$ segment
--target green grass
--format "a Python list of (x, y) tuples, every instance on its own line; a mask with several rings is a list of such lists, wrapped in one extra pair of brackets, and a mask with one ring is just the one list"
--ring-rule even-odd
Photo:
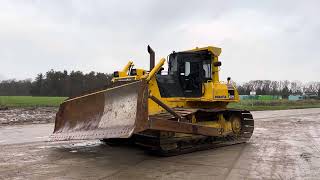
[[(277, 100), (242, 100), (238, 103), (231, 103), (227, 106), (230, 108), (245, 109), (253, 111), (256, 110), (275, 110), (292, 109), (315, 108), (320, 108), (320, 100), (303, 100), (299, 101)], [(38, 107), (40, 106), (55, 107), (59, 106), (67, 97), (43, 97), (21, 96), (0, 96), (0, 106), (17, 107)]]
[(55, 107), (59, 106), (61, 102), (67, 98), (65, 97), (42, 97), (24, 96), (0, 96), (0, 106), (15, 107), (36, 107), (40, 106)]
[(230, 108), (244, 109), (253, 111), (260, 110), (276, 110), (295, 109), (314, 108), (320, 108), (320, 100), (301, 100), (297, 101), (281, 100), (242, 100), (238, 103), (231, 103), (227, 106)]

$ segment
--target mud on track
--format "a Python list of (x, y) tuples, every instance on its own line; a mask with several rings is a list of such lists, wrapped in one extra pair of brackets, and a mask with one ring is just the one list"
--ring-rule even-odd
[[(155, 157), (145, 154), (141, 149), (124, 147), (111, 147), (103, 144), (98, 141), (48, 142), (22, 142), (18, 144), (12, 142), (0, 145), (0, 178), (7, 179), (198, 179), (313, 179), (319, 179), (320, 175), (320, 109), (306, 109), (304, 110), (269, 111), (253, 113), (256, 120), (256, 128), (253, 136), (249, 143), (231, 146), (172, 157), (166, 158)], [(8, 137), (11, 133), (16, 136), (20, 133), (31, 137), (30, 129), (26, 130), (23, 125), (14, 129), (5, 131)], [(39, 128), (43, 129), (45, 125), (32, 125), (35, 130)], [(43, 136), (49, 133), (44, 131)], [(0, 132), (4, 129), (0, 127)]]

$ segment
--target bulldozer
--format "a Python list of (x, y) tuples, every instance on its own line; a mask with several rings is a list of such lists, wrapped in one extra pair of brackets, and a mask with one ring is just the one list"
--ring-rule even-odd
[[(150, 70), (137, 69), (131, 60), (122, 70), (113, 72), (112, 86), (103, 90), (68, 99), (61, 104), (56, 115), (54, 131), (50, 138), (53, 141), (98, 139), (111, 145), (123, 144), (129, 142), (142, 147), (150, 152), (165, 156), (170, 156), (223, 146), (247, 142), (252, 136), (254, 129), (254, 120), (252, 115), (248, 110), (231, 109), (226, 106), (230, 103), (239, 101), (239, 94), (233, 82), (228, 78), (226, 83), (219, 80), (219, 73), (222, 62), (219, 59), (221, 48), (211, 46), (178, 52), (173, 51), (167, 58), (161, 58), (159, 62), (155, 65), (155, 52), (149, 45), (147, 49), (150, 55)], [(167, 63), (167, 71), (162, 67)]]

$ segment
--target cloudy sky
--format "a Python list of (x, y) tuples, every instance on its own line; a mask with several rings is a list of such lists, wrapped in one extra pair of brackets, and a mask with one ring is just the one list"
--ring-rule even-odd
[(166, 57), (172, 51), (186, 50), (191, 48), (212, 45), (223, 48), (220, 58), (222, 62), (221, 72), (223, 80), (230, 76), (236, 81), (242, 82), (255, 79), (320, 81), (320, 38), (319, 1), (296, 1), (290, 0), (276, 1), (192, 1), (180, 0), (174, 1), (154, 0), (124, 1), (50, 0), (32, 0), (28, 1), (10, 0), (0, 0), (0, 79), (16, 78), (17, 79), (34, 78), (37, 73), (45, 72), (51, 69), (58, 70), (80, 70), (85, 72), (96, 71), (110, 73), (123, 67), (129, 59), (134, 61), (137, 66), (148, 68), (148, 55), (145, 47), (149, 44), (156, 50), (156, 58)]

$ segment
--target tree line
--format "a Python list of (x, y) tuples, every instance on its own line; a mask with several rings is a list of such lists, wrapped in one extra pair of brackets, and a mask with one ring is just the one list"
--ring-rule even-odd
[(4, 96), (56, 96), (71, 97), (96, 90), (102, 89), (111, 85), (112, 74), (102, 73), (96, 72), (84, 73), (80, 71), (71, 71), (69, 74), (66, 70), (64, 71), (58, 71), (50, 70), (44, 74), (40, 73), (36, 77), (33, 81), (31, 79), (23, 80), (6, 80), (0, 82), (0, 95)]
[(255, 91), (257, 95), (268, 95), (281, 96), (287, 99), (289, 95), (301, 95), (305, 94), (312, 95), (318, 95), (320, 98), (320, 82), (313, 82), (303, 83), (299, 81), (290, 81), (286, 80), (282, 81), (260, 80), (254, 80), (240, 84), (237, 85), (238, 90), (240, 95), (250, 95), (250, 91)]
[[(73, 97), (82, 94), (105, 88), (111, 85), (112, 74), (95, 72), (85, 73), (78, 71), (71, 71), (70, 73), (66, 71), (57, 71), (51, 70), (43, 74), (42, 73), (38, 74), (34, 80), (29, 79), (23, 80), (5, 80), (0, 82), (0, 96), (56, 96)], [(286, 80), (282, 81), (260, 80), (254, 80), (236, 85), (240, 95), (249, 95), (251, 91), (255, 91), (257, 95), (268, 95), (281, 96), (286, 98), (290, 95), (294, 95), (311, 94), (320, 96), (320, 82), (312, 82), (304, 83), (297, 81), (290, 81)]]

